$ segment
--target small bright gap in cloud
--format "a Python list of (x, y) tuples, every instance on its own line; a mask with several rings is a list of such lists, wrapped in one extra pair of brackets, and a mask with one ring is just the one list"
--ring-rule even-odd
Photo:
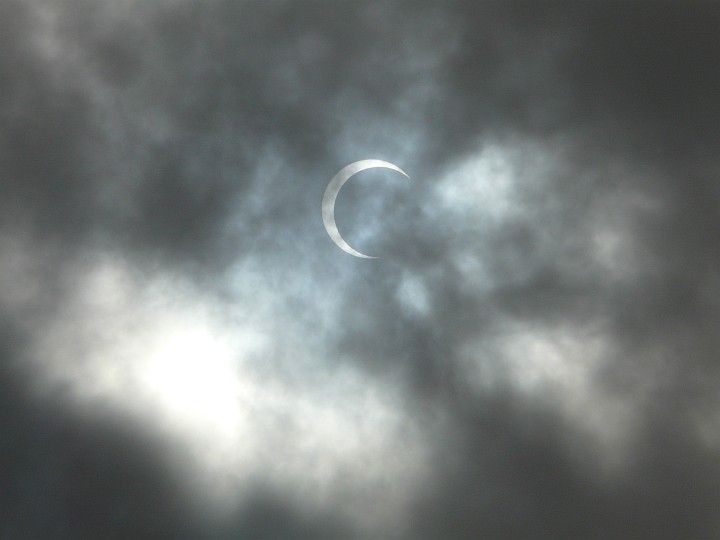
[(491, 223), (513, 217), (513, 213), (518, 211), (518, 207), (514, 199), (519, 182), (518, 173), (518, 152), (498, 144), (488, 144), (484, 149), (447, 171), (438, 182), (437, 191), (442, 207), (452, 211), (477, 212), (477, 217), (484, 223)]
[(430, 312), (431, 308), (429, 291), (428, 291), (423, 279), (419, 276), (404, 272), (396, 294), (399, 302), (405, 312), (410, 315), (423, 316), (427, 316)]

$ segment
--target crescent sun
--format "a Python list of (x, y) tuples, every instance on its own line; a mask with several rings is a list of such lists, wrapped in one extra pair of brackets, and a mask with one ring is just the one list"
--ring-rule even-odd
[(362, 171), (373, 168), (384, 168), (396, 171), (408, 178), (410, 177), (401, 169), (392, 163), (376, 159), (365, 159), (347, 165), (334, 175), (327, 187), (324, 194), (322, 202), (322, 217), (325, 228), (332, 241), (345, 252), (356, 257), (368, 259), (374, 259), (379, 258), (364, 254), (354, 249), (342, 238), (337, 227), (335, 219), (335, 205), (338, 194), (343, 185), (353, 176)]

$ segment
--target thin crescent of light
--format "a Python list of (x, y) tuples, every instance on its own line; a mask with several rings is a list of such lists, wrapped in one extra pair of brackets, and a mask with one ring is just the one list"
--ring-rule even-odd
[(354, 175), (361, 171), (373, 168), (385, 168), (393, 170), (400, 173), (409, 179), (410, 178), (402, 169), (391, 163), (376, 159), (365, 159), (347, 165), (334, 175), (327, 187), (324, 194), (322, 202), (322, 216), (323, 222), (328, 234), (335, 244), (349, 254), (360, 258), (375, 259), (379, 257), (366, 255), (354, 249), (342, 238), (337, 227), (335, 219), (335, 203), (339, 192), (343, 185)]

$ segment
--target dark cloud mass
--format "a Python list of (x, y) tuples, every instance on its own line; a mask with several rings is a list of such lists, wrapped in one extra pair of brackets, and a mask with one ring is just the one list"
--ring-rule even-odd
[[(7, 0), (0, 5), (0, 317), (0, 538), (502, 539), (720, 539), (720, 333), (720, 183), (720, 37), (720, 4), (712, 2), (211, 1)], [(365, 157), (389, 160), (409, 172), (410, 182), (390, 171), (365, 170), (344, 187), (336, 203), (337, 225), (353, 247), (382, 258), (362, 261), (338, 250), (324, 232), (319, 205), (327, 182), (342, 166)]]

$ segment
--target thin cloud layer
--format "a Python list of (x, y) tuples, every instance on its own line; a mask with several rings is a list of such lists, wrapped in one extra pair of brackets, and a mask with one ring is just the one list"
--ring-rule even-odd
[[(0, 6), (0, 80), (6, 96), (0, 109), (0, 171), (2, 178), (0, 249), (0, 399), (2, 406), (2, 536), (76, 538), (708, 538), (720, 535), (719, 393), (717, 325), (720, 295), (716, 241), (720, 133), (718, 8), (711, 3), (301, 2), (30, 0)], [(382, 258), (366, 262), (337, 250), (321, 226), (320, 201), (328, 180), (347, 163), (368, 158), (388, 160), (409, 173), (410, 181), (388, 171), (364, 171), (343, 188), (336, 205), (338, 227), (353, 247)]]

